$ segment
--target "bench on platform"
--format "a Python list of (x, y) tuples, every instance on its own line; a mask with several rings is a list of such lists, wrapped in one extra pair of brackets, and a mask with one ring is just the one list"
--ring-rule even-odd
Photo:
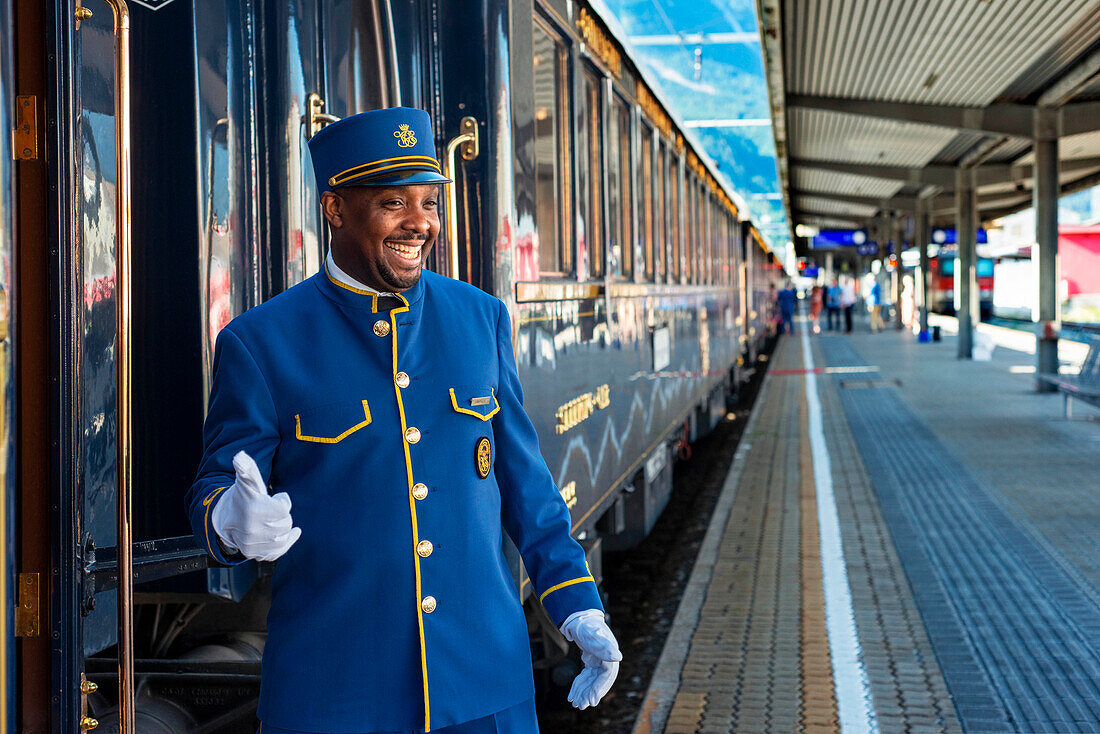
[(1064, 414), (1067, 419), (1072, 416), (1072, 400), (1077, 399), (1100, 407), (1100, 338), (1091, 338), (1089, 350), (1078, 375), (1038, 374), (1038, 378), (1043, 381), (1054, 385), (1064, 395)]

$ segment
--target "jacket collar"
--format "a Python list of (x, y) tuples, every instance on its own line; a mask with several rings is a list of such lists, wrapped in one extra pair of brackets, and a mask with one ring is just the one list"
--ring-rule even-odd
[[(374, 313), (378, 313), (378, 303), (379, 293), (370, 289), (359, 288), (338, 280), (329, 270), (327, 260), (322, 269), (312, 277), (319, 290), (326, 296), (339, 304), (353, 308), (367, 309)], [(395, 294), (397, 298), (401, 300), (410, 308), (422, 299), (424, 291), (424, 280), (428, 273), (425, 269), (415, 286), (399, 294)]]

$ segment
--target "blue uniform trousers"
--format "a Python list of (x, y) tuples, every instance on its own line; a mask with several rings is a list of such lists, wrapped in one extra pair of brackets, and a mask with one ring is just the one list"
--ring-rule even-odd
[[(517, 705), (491, 715), (467, 722), (432, 730), (432, 734), (538, 734), (539, 729), (533, 697)], [(259, 734), (309, 734), (304, 732), (278, 728), (263, 725)], [(423, 734), (423, 730), (407, 730), (400, 732), (370, 732), (364, 734)]]

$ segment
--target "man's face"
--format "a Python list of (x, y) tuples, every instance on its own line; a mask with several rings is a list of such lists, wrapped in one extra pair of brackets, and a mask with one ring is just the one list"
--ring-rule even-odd
[(325, 215), (333, 229), (332, 249), (337, 264), (351, 276), (380, 291), (400, 292), (412, 287), (419, 279), (425, 258), (436, 240), (439, 230), (438, 204), (441, 191), (438, 183), (387, 187), (353, 186), (326, 193), (321, 197)]

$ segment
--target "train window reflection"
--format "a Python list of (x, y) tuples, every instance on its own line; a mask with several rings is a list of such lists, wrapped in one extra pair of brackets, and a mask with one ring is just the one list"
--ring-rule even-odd
[(653, 162), (653, 129), (644, 123), (641, 132), (641, 164), (638, 170), (638, 181), (639, 201), (641, 216), (640, 226), (644, 249), (644, 272), (646, 281), (652, 281), (654, 274), (654, 245)]
[(680, 221), (681, 214), (680, 207), (680, 166), (678, 157), (672, 156), (670, 166), (669, 186), (670, 242), (670, 280), (675, 283), (680, 283), (682, 265), (681, 260)]
[(620, 108), (618, 100), (612, 102), (611, 127), (607, 141), (608, 161), (607, 179), (608, 183), (607, 220), (609, 274), (614, 275), (621, 275), (623, 271), (623, 203), (621, 169), (622, 165), (621, 140), (618, 129), (618, 116)]
[(603, 140), (599, 80), (591, 74), (585, 74), (586, 123), (587, 129), (586, 133), (588, 152), (587, 166), (588, 194), (588, 217), (585, 226), (588, 254), (588, 272), (591, 277), (603, 276), (604, 270), (603, 211), (603, 167), (602, 156)]
[(568, 201), (568, 178), (565, 174), (568, 148), (565, 138), (567, 127), (564, 123), (566, 113), (563, 95), (568, 75), (564, 45), (539, 21), (535, 21), (533, 39), (533, 60), (535, 103), (535, 172), (536, 226), (539, 242), (540, 270), (545, 273), (565, 273), (571, 265), (567, 237), (568, 228), (564, 225), (562, 204)]
[(667, 149), (662, 141), (657, 154), (654, 198), (655, 202), (654, 223), (654, 249), (656, 256), (654, 271), (654, 279), (658, 282), (665, 282), (665, 264), (667, 257), (665, 246), (665, 230), (667, 218), (666, 200), (667, 180)]
[(692, 244), (695, 230), (692, 189), (692, 175), (686, 172), (683, 193), (684, 227), (683, 257), (684, 263), (684, 283), (692, 282), (693, 265), (692, 250)]
[(621, 198), (621, 221), (622, 273), (626, 276), (632, 276), (634, 268), (634, 228), (631, 165), (632, 157), (630, 112), (625, 103), (616, 97), (615, 104), (615, 114), (616, 136), (620, 153), (619, 176), (622, 185)]

